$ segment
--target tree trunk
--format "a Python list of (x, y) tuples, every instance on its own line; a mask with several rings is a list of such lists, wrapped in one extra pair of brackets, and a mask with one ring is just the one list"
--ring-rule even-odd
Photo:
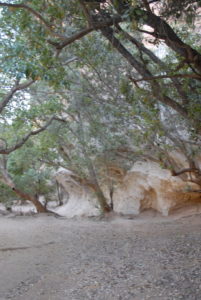
[(187, 44), (184, 43), (178, 36), (170, 26), (160, 17), (149, 11), (142, 11), (144, 16), (145, 23), (154, 29), (154, 33), (156, 37), (165, 41), (166, 45), (174, 51), (181, 56), (185, 58), (187, 64), (188, 63), (192, 63), (200, 74), (201, 74), (201, 54), (196, 50), (192, 48)]
[[(144, 24), (150, 26), (154, 31), (152, 35), (159, 39), (163, 39), (166, 45), (182, 57), (184, 58), (186, 63), (192, 63), (198, 72), (201, 74), (201, 54), (197, 50), (192, 48), (187, 44), (184, 43), (179, 37), (168, 23), (159, 16), (155, 15), (151, 10), (147, 10), (141, 9), (140, 14), (136, 15), (135, 10), (130, 17), (134, 19), (132, 20), (143, 21)], [(121, 16), (128, 10), (130, 6), (129, 1), (119, 0), (120, 1), (112, 0), (113, 5)]]
[(38, 201), (37, 197), (33, 197), (25, 193), (24, 193), (18, 189), (14, 187), (13, 190), (19, 197), (25, 200), (28, 200), (32, 202), (36, 208), (37, 212), (40, 213), (48, 212), (47, 208), (41, 204), (39, 200)]
[(108, 204), (106, 199), (103, 193), (96, 177), (96, 174), (94, 173), (95, 174), (93, 178), (92, 176), (93, 179), (85, 179), (75, 175), (71, 176), (73, 179), (81, 185), (89, 187), (91, 189), (92, 189), (96, 196), (99, 204), (100, 204), (101, 209), (103, 213), (108, 212), (112, 210), (113, 210), (113, 206)]
[(36, 208), (37, 212), (39, 213), (48, 212), (48, 211), (40, 202), (36, 196), (34, 197), (30, 196), (32, 195), (27, 194), (16, 188), (14, 183), (6, 168), (6, 163), (7, 161), (6, 156), (3, 156), (3, 160), (4, 161), (0, 162), (1, 178), (1, 182), (11, 188), (20, 198), (24, 200), (28, 200), (32, 202)]
[[(167, 65), (159, 58), (149, 49), (147, 48), (140, 42), (132, 36), (127, 32), (122, 29), (120, 25), (116, 25), (116, 27), (119, 32), (124, 34), (124, 37), (137, 47), (140, 52), (141, 53), (145, 53), (155, 64), (159, 65), (162, 69), (162, 71), (166, 71), (167, 73), (167, 75), (170, 71)], [(181, 83), (180, 82), (177, 78), (171, 78), (171, 80), (177, 90), (177, 91), (183, 102), (184, 108), (189, 102), (188, 96), (184, 90)]]
[(57, 195), (59, 203), (59, 206), (62, 206), (64, 203), (63, 202), (61, 193), (59, 184), (57, 180), (56, 181), (56, 185)]
[[(101, 29), (101, 31), (106, 40), (107, 38), (112, 45), (130, 64), (131, 65), (138, 71), (141, 76), (148, 78), (153, 78), (153, 76), (151, 72), (132, 55), (114, 35), (114, 31), (110, 28), (105, 28)], [(158, 82), (154, 81), (152, 83), (151, 81), (151, 86), (153, 95), (158, 101), (172, 108), (176, 111), (186, 119), (188, 119), (188, 113), (185, 108), (180, 105), (180, 104), (169, 97), (158, 92), (162, 90)]]
[(92, 184), (99, 203), (102, 211), (104, 213), (110, 212), (112, 210), (110, 206), (108, 205), (107, 200), (104, 195), (102, 190), (97, 179), (97, 176), (93, 165), (86, 152), (85, 153), (87, 160), (87, 164), (90, 175)]
[(101, 208), (102, 212), (105, 213), (112, 211), (112, 207), (108, 204), (106, 199), (99, 185), (99, 184), (94, 182), (94, 191), (96, 195)]
[(80, 132), (81, 134), (80, 137), (79, 136), (82, 147), (83, 153), (85, 157), (86, 163), (90, 177), (90, 180), (92, 184), (94, 191), (96, 195), (101, 208), (103, 214), (111, 211), (112, 210), (110, 206), (108, 205), (107, 200), (104, 195), (102, 190), (99, 184), (97, 176), (93, 163), (88, 154), (86, 147), (85, 138), (85, 134), (83, 128), (83, 124), (81, 114), (79, 113), (78, 115), (80, 123), (79, 122), (80, 128)]

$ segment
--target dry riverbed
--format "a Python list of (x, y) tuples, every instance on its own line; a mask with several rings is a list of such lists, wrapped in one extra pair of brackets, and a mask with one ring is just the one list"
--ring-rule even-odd
[(194, 215), (188, 214), (176, 215), (168, 218), (147, 214), (131, 219), (116, 217), (99, 220), (95, 218), (84, 220), (68, 220), (64, 218), (56, 218), (52, 216), (17, 217), (9, 216), (0, 217), (0, 299), (27, 300), (140, 300), (148, 299), (157, 300), (171, 300), (175, 299), (196, 300), (201, 300), (201, 214)]

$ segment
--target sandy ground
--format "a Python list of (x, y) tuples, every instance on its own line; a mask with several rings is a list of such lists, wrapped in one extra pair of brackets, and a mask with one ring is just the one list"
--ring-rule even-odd
[(116, 217), (100, 220), (96, 218), (88, 220), (70, 220), (48, 216), (22, 217), (5, 216), (0, 218), (0, 299), (31, 300), (86, 300), (90, 299), (97, 300), (138, 300), (148, 299), (157, 300), (171, 300), (176, 299), (201, 300), (201, 214), (193, 215), (189, 212), (185, 214), (179, 214), (169, 217), (163, 217), (147, 214), (131, 219), (127, 219)]

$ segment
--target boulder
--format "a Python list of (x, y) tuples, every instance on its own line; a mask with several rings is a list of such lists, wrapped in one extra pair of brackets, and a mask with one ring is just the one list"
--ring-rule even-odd
[(55, 175), (55, 178), (58, 182), (63, 188), (66, 193), (67, 197), (66, 202), (64, 205), (57, 207), (54, 211), (58, 213), (59, 215), (64, 216), (71, 218), (76, 216), (83, 217), (95, 216), (100, 215), (100, 210), (97, 201), (89, 187), (81, 184), (74, 179), (74, 174), (70, 171), (64, 168), (60, 168)]

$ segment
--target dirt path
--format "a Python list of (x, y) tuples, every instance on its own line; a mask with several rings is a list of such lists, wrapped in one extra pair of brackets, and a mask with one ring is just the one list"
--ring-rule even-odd
[(176, 299), (201, 300), (201, 215), (178, 218), (142, 217), (131, 220), (116, 218), (109, 220), (84, 220), (76, 221), (43, 216), (39, 217), (17, 217), (13, 218), (5, 217), (0, 217), (0, 299), (31, 300), (139, 300), (147, 299), (158, 300), (171, 300)]

